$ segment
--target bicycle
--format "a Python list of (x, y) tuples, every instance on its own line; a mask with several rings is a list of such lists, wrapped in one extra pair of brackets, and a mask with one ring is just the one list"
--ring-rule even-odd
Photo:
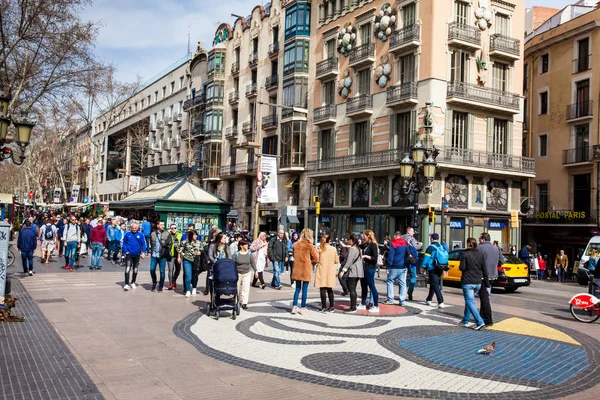
[(13, 245), (9, 245), (7, 259), (7, 266), (10, 267), (14, 264), (16, 258), (14, 253), (11, 248), (12, 246)]
[(593, 278), (590, 278), (589, 287), (589, 293), (581, 293), (574, 296), (570, 301), (570, 311), (573, 317), (580, 322), (589, 323), (594, 322), (600, 318), (600, 298), (597, 297), (592, 293), (600, 291), (596, 288), (600, 285), (594, 282)]

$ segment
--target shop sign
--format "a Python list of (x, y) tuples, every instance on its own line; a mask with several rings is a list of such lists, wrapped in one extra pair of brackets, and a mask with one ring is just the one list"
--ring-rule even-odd
[(489, 221), (488, 224), (488, 228), (491, 229), (504, 229), (506, 224), (505, 222), (501, 221)]
[(465, 225), (465, 224), (464, 220), (451, 220), (450, 223), (450, 229), (464, 229)]
[(261, 212), (261, 216), (264, 217), (277, 217), (277, 211), (269, 210), (264, 210)]
[(367, 223), (366, 218), (367, 217), (353, 217), (353, 223), (358, 224), (365, 224)]
[(329, 223), (331, 222), (331, 218), (329, 217), (322, 217), (321, 220), (321, 222), (325, 223)]

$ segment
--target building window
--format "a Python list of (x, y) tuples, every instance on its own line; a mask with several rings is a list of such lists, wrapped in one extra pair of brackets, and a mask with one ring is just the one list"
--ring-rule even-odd
[(368, 24), (364, 24), (359, 27), (360, 39), (360, 45), (370, 44), (372, 40), (372, 32), (371, 23), (366, 23)]
[(544, 135), (539, 135), (539, 141), (538, 150), (539, 148), (538, 155), (539, 157), (543, 157), (547, 156), (548, 150), (548, 135), (546, 134), (542, 134)]
[(528, 64), (527, 63), (524, 65), (523, 82), (523, 90), (525, 93), (528, 89), (528, 87), (529, 73)]
[(152, 96), (148, 95), (146, 101), (147, 99), (147, 105), (150, 106), (151, 102), (151, 97)]
[(299, 107), (306, 108), (307, 100), (308, 82), (308, 78), (302, 77), (295, 77), (284, 82), (283, 87), (283, 105), (288, 106), (295, 106)]
[(305, 155), (305, 143), (306, 121), (292, 121), (281, 126), (281, 168), (300, 167), (304, 167)]
[(221, 154), (221, 143), (216, 143), (206, 143), (204, 146), (204, 159), (202, 163), (203, 167), (203, 176), (206, 177), (217, 178), (220, 176)]
[(453, 83), (464, 83), (468, 81), (468, 55), (466, 52), (459, 50), (454, 50), (451, 54), (451, 62), (450, 81)]
[(280, 27), (277, 26), (273, 27), (272, 39), (272, 43), (275, 44), (279, 42), (279, 28)]
[(335, 38), (327, 41), (325, 45), (325, 52), (327, 59), (332, 59), (336, 58), (337, 54), (337, 49), (336, 51), (337, 45), (336, 40)]
[[(575, 148), (583, 153), (587, 154), (587, 149), (589, 145), (589, 127), (588, 123), (583, 125), (579, 125), (575, 127)], [(589, 161), (587, 160), (580, 160), (583, 161)]]
[(590, 66), (589, 43), (589, 38), (585, 38), (578, 41), (578, 58), (576, 62), (576, 72), (580, 72), (588, 70)]
[(494, 29), (496, 34), (499, 34), (505, 36), (510, 36), (510, 20), (509, 16), (504, 14), (498, 13), (495, 14), (494, 23)]
[(263, 148), (262, 150), (263, 154), (268, 155), (277, 155), (277, 147), (278, 137), (276, 136), (270, 136), (272, 137), (267, 137), (263, 138)]
[(164, 99), (166, 96), (167, 91), (166, 90), (166, 86), (162, 87), (162, 98)]
[(224, 81), (215, 81), (209, 82), (206, 86), (206, 101), (210, 103), (213, 102), (222, 102), (224, 97)]
[(547, 73), (549, 69), (549, 54), (545, 54), (541, 56), (540, 64), (542, 74)]
[(183, 101), (179, 101), (178, 106), (178, 114), (182, 114), (183, 110)]
[(546, 91), (539, 93), (540, 105), (540, 114), (547, 114), (548, 112), (548, 92)]
[(158, 101), (158, 91), (155, 91), (154, 96), (154, 103), (157, 103)]
[(369, 122), (367, 121), (362, 122), (351, 125), (351, 141), (353, 145), (354, 149), (354, 155), (363, 155), (367, 154), (371, 152), (371, 133), (369, 129)]
[(391, 116), (391, 136), (393, 148), (398, 149), (410, 149), (412, 142), (412, 138), (414, 134), (414, 127), (416, 123), (416, 115), (413, 115), (414, 112), (405, 112), (403, 113), (395, 114)]
[(170, 94), (174, 94), (175, 90), (175, 81), (174, 81), (170, 83)]
[(296, 4), (286, 8), (285, 31), (285, 41), (297, 35), (310, 36), (310, 24), (311, 4), (306, 2), (297, 2)]
[(508, 64), (499, 63), (495, 62), (493, 65), (492, 72), (493, 85), (492, 87), (498, 90), (503, 91), (507, 91)]
[(458, 1), (459, 0), (455, 1), (454, 11), (455, 15), (455, 22), (456, 22), (462, 25), (468, 25), (469, 6), (468, 2)]
[(336, 87), (335, 82), (334, 80), (323, 83), (322, 92), (321, 90), (322, 96), (322, 104), (327, 105), (335, 105), (336, 103)]
[(223, 110), (213, 110), (209, 111), (205, 114), (204, 126), (207, 133), (211, 132), (212, 133), (222, 133), (223, 114)]
[(493, 154), (508, 154), (508, 125), (509, 125), (507, 120), (499, 119), (494, 119), (493, 122), (492, 150)]
[(225, 54), (223, 53), (215, 53), (208, 56), (208, 62), (207, 73), (211, 73), (215, 71), (222, 71), (224, 67), (225, 63)]
[(396, 71), (398, 71), (399, 76), (397, 80), (400, 84), (415, 82), (415, 74), (416, 70), (415, 66), (416, 62), (416, 55), (412, 54), (399, 57)]
[(245, 202), (246, 207), (249, 207), (253, 205), (253, 201), (254, 197), (255, 189), (253, 186), (253, 180), (251, 179), (246, 179), (245, 185), (246, 191), (246, 197)]
[(145, 99), (141, 99), (141, 105), (140, 109), (143, 109), (145, 106)]
[(549, 184), (546, 183), (542, 184), (538, 184), (537, 186), (538, 198), (538, 212), (544, 212), (548, 211), (549, 199), (548, 185)]
[(284, 65), (283, 72), (284, 76), (288, 75), (295, 72), (308, 72), (309, 54), (309, 40), (298, 40), (285, 45), (284, 58)]
[(319, 139), (318, 152), (319, 150), (318, 159), (320, 160), (334, 158), (335, 156), (335, 135), (331, 128), (326, 130), (319, 131)]
[(460, 112), (453, 112), (452, 119), (452, 123), (451, 146), (453, 148), (464, 149), (468, 149), (468, 114)]
[(183, 89), (184, 87), (184, 78), (183, 76), (179, 78), (179, 89)]
[(361, 95), (367, 95), (371, 94), (371, 69), (367, 68), (369, 69), (365, 69), (358, 72), (358, 77), (359, 89), (358, 93)]
[(411, 3), (403, 6), (401, 10), (402, 12), (402, 17), (403, 27), (406, 27), (414, 25), (416, 21), (416, 3)]

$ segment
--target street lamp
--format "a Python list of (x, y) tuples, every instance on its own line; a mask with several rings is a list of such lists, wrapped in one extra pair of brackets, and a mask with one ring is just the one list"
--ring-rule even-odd
[(412, 227), (416, 230), (420, 227), (420, 220), (418, 216), (419, 200), (419, 194), (422, 192), (426, 194), (431, 193), (431, 185), (435, 177), (437, 165), (435, 160), (438, 154), (438, 150), (433, 146), (431, 138), (431, 131), (433, 127), (432, 107), (432, 103), (428, 102), (426, 105), (424, 118), (425, 140), (426, 146), (421, 143), (421, 139), (418, 136), (415, 144), (411, 150), (411, 155), (407, 152), (404, 157), (400, 162), (400, 174), (404, 182), (403, 190), (406, 195), (414, 194), (412, 223)]
[[(19, 165), (23, 164), (25, 157), (25, 151), (30, 141), (31, 132), (35, 124), (28, 117), (27, 112), (21, 112), (21, 119), (14, 119), (8, 116), (8, 108), (11, 98), (0, 90), (0, 144), (1, 148), (0, 155), (0, 161), (11, 159), (14, 164)], [(12, 142), (14, 139), (20, 150), (20, 154), (17, 159), (12, 148), (4, 145)], [(12, 137), (7, 134), (11, 123), (13, 124), (15, 133)]]

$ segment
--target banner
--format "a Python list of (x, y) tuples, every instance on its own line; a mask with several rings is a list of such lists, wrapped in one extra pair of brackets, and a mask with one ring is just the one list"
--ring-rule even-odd
[(54, 195), (53, 202), (56, 203), (60, 203), (61, 195), (61, 189), (62, 188), (56, 187), (54, 191)]
[(277, 165), (277, 158), (275, 157), (262, 156), (261, 159), (260, 171), (262, 174), (262, 190), (260, 198), (257, 200), (261, 203), (278, 203), (278, 188)]
[(129, 194), (132, 194), (138, 191), (140, 186), (141, 178), (140, 176), (130, 176), (129, 181)]
[(72, 185), (71, 202), (77, 203), (79, 201), (79, 197), (80, 185)]

